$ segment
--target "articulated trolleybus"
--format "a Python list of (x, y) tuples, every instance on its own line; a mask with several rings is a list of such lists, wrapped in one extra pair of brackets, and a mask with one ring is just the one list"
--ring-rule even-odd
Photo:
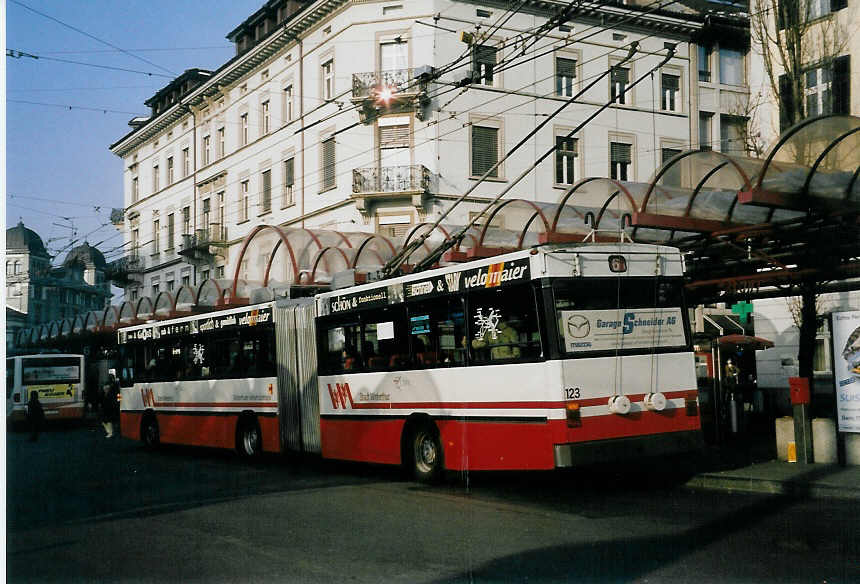
[(662, 455), (692, 450), (702, 445), (696, 381), (682, 290), (683, 259), (677, 249), (657, 245), (585, 243), (545, 246), (319, 294), (312, 298), (287, 299), (125, 328), (118, 333), (121, 358), (123, 435), (154, 446), (160, 442), (235, 448), (249, 456), (261, 451), (314, 453), (326, 458), (404, 465), (420, 480), (436, 479), (443, 470), (549, 469), (630, 456)]

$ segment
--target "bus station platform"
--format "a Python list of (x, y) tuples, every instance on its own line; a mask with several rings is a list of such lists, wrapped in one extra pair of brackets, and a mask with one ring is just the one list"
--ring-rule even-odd
[(706, 447), (702, 457), (695, 465), (692, 476), (685, 484), (685, 488), (758, 493), (800, 498), (825, 499), (830, 498), (839, 499), (860, 500), (860, 466), (844, 466), (839, 464), (799, 463), (789, 463), (777, 459), (774, 438), (758, 437), (749, 442)]

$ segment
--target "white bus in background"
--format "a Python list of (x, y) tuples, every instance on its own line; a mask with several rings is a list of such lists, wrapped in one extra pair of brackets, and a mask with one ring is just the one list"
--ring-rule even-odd
[(83, 418), (84, 412), (85, 363), (83, 355), (73, 354), (34, 354), (8, 357), (6, 362), (7, 422), (12, 424), (25, 421), (27, 412), (27, 405), (31, 392), (37, 392), (44, 411), (46, 421), (59, 419), (68, 420), (79, 420)]
[(437, 478), (443, 470), (551, 469), (585, 463), (682, 452), (702, 446), (696, 383), (683, 294), (683, 262), (677, 248), (628, 243), (586, 243), (545, 246), (319, 294), (312, 298), (288, 299), (121, 329), (122, 435), (154, 444), (165, 442), (236, 448), (245, 453), (292, 451), (312, 453), (328, 458), (404, 465), (422, 481)]

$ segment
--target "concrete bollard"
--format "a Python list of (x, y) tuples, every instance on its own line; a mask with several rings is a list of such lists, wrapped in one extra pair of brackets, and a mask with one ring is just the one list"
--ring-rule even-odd
[(844, 433), (845, 439), (846, 465), (852, 466), (853, 465), (860, 465), (860, 433)]
[(792, 417), (784, 416), (775, 420), (776, 430), (776, 436), (777, 456), (778, 460), (784, 461), (788, 461), (788, 444), (795, 441), (794, 430), (794, 421)]
[(815, 463), (836, 463), (838, 459), (837, 454), (837, 447), (836, 430), (834, 421), (828, 418), (817, 418), (812, 420), (813, 459)]

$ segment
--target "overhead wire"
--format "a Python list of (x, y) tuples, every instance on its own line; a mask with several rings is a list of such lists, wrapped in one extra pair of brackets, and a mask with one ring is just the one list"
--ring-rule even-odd
[(134, 54), (126, 50), (74, 26), (60, 20), (50, 15), (35, 9), (25, 4), (19, 0), (8, 0), (11, 2), (41, 16), (105, 45), (110, 47), (136, 59), (155, 67), (175, 77), (176, 73), (149, 60)]

